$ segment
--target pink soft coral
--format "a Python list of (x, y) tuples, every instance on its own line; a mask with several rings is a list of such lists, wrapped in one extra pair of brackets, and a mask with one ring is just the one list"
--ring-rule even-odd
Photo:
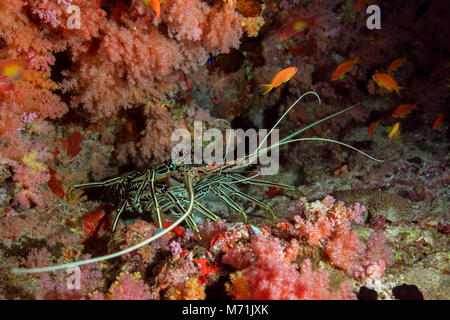
[(184, 121), (176, 121), (172, 120), (170, 113), (159, 106), (147, 105), (149, 116), (146, 124), (146, 128), (143, 137), (139, 143), (139, 149), (144, 159), (155, 159), (158, 161), (163, 161), (170, 150), (171, 144), (171, 133), (177, 128), (185, 127)]
[(361, 223), (363, 219), (362, 214), (365, 210), (364, 206), (356, 204), (352, 207), (345, 207), (343, 202), (336, 202), (334, 198), (328, 195), (322, 202), (319, 201), (308, 203), (304, 197), (297, 203), (296, 207), (291, 209), (294, 214), (295, 227), (297, 235), (303, 238), (311, 245), (319, 245), (321, 240), (325, 240), (330, 236), (337, 226), (344, 224), (348, 224), (351, 222)]
[(207, 20), (207, 16), (210, 12), (211, 8), (201, 1), (195, 0), (168, 0), (165, 4), (165, 14), (161, 17), (169, 23), (169, 35), (174, 38), (180, 41), (183, 40), (189, 40), (196, 41), (200, 40), (203, 33), (203, 28)]
[(391, 248), (387, 245), (387, 241), (384, 235), (381, 231), (374, 231), (370, 236), (367, 242), (367, 249), (365, 253), (364, 260), (363, 264), (365, 269), (365, 276), (368, 278), (375, 279), (380, 277), (384, 274), (386, 267), (393, 265), (395, 261)]
[[(73, 300), (86, 299), (90, 293), (96, 291), (100, 285), (100, 279), (102, 275), (101, 271), (98, 270), (98, 263), (82, 265), (81, 267), (70, 270), (68, 268), (67, 273), (61, 271), (51, 275), (45, 275), (41, 280), (40, 285), (41, 293), (36, 296), (36, 299), (41, 300), (43, 299), (48, 300)], [(83, 259), (88, 259), (90, 255), (86, 255)]]
[(240, 271), (237, 276), (232, 277), (232, 283), (228, 290), (235, 298), (283, 300), (298, 299), (354, 299), (355, 295), (351, 291), (350, 283), (343, 284), (338, 291), (330, 291), (329, 286), (328, 273), (322, 270), (312, 271), (310, 261), (306, 260), (301, 267), (300, 274), (297, 269), (297, 265), (287, 261), (292, 257), (286, 258), (282, 246), (277, 238), (267, 238), (262, 235), (254, 237), (251, 243), (251, 247), (255, 257), (250, 266)]
[(321, 201), (316, 201), (309, 204), (305, 199), (301, 199), (298, 203), (296, 207), (291, 209), (295, 215), (294, 218), (295, 224), (292, 233), (301, 238), (306, 240), (309, 245), (318, 246), (323, 248), (328, 256), (332, 264), (343, 270), (349, 275), (358, 278), (377, 278), (382, 276), (386, 267), (392, 265), (394, 261), (392, 257), (392, 253), (382, 232), (378, 231), (374, 231), (367, 242), (366, 247), (359, 239), (358, 232), (351, 229), (351, 223), (363, 223), (363, 218), (362, 214), (365, 208), (357, 203), (351, 207), (346, 207), (343, 202), (336, 202), (333, 197), (328, 196)]
[(40, 249), (34, 248), (31, 249), (25, 261), (25, 264), (27, 268), (32, 268), (43, 267), (48, 266), (52, 264), (52, 257), (50, 252), (45, 247)]
[(338, 227), (331, 237), (326, 245), (325, 250), (331, 262), (336, 266), (347, 272), (347, 274), (354, 275), (362, 272), (362, 268), (360, 264), (363, 252), (363, 248), (360, 242), (356, 231), (350, 230), (350, 226), (347, 224)]
[(239, 40), (243, 33), (241, 24), (242, 20), (242, 16), (235, 12), (233, 6), (225, 5), (222, 11), (218, 10), (211, 13), (208, 18), (209, 18), (208, 25), (203, 37), (203, 42), (207, 50), (214, 53), (228, 53), (231, 47), (239, 47)]

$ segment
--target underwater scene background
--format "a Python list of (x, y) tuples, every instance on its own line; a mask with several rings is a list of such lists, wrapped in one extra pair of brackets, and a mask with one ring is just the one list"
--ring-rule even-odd
[[(243, 299), (450, 299), (449, 109), (450, 85), (450, 11), (447, 1), (417, 0), (164, 0), (0, 0), (0, 299), (108, 299), (218, 300)], [(174, 162), (174, 132), (192, 134), (185, 160), (214, 147), (233, 155), (239, 152), (225, 140), (212, 140), (205, 132), (226, 136), (227, 130), (256, 131), (278, 129), (264, 141), (270, 144), (280, 143), (276, 174), (262, 175), (261, 165), (228, 161), (204, 162)], [(256, 142), (243, 138), (247, 158), (258, 155), (264, 135)], [(84, 264), (79, 262), (116, 253), (117, 257)], [(135, 250), (121, 251), (139, 244)]]

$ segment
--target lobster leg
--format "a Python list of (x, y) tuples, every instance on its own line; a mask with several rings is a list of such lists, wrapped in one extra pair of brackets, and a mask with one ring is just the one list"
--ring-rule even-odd
[[(144, 177), (140, 180), (142, 180), (136, 193), (133, 200), (133, 205), (139, 213), (142, 213), (142, 207), (140, 202), (140, 198), (143, 192), (147, 186), (149, 181), (150, 175), (154, 175), (154, 170), (147, 170), (144, 175)], [(154, 185), (155, 184), (153, 184), (152, 189)]]
[(153, 202), (155, 206), (156, 215), (156, 219), (159, 228), (163, 228), (163, 226), (161, 216), (161, 211), (158, 200), (156, 195), (155, 186), (155, 170), (151, 170), (151, 194)]
[(123, 200), (121, 204), (119, 209), (115, 217), (112, 229), (112, 235), (115, 231), (119, 218), (121, 214), (125, 208), (127, 204), (127, 200)]
[(229, 185), (224, 184), (224, 187), (231, 191), (231, 193), (254, 203), (271, 215), (273, 221), (276, 221), (276, 217), (273, 212), (271, 208), (259, 200), (242, 192), (236, 188)]
[(216, 221), (219, 217), (216, 215), (211, 211), (202, 205), (198, 202), (196, 200), (195, 204), (196, 206), (196, 210), (203, 214), (204, 215), (208, 217), (213, 221)]
[(242, 217), (244, 223), (247, 223), (247, 216), (242, 208), (233, 200), (221, 189), (219, 187), (213, 186), (212, 185), (211, 189), (217, 196), (234, 210), (238, 212)]
[[(188, 215), (186, 218), (186, 222), (189, 228), (194, 231), (197, 236), (201, 239), (197, 225), (195, 221), (194, 220), (192, 215)], [(177, 211), (182, 212), (185, 210), (179, 202), (179, 200), (173, 196), (170, 192), (168, 192), (170, 199), (175, 207), (179, 210)], [(170, 209), (171, 214), (175, 216), (179, 216), (181, 214), (179, 213), (178, 214), (172, 206)], [(194, 201), (194, 209), (196, 209), (196, 206)], [(186, 200), (187, 204), (189, 201)]]
[[(295, 192), (297, 194), (301, 196), (305, 195), (299, 190), (296, 187), (284, 184), (269, 181), (256, 179), (248, 178), (238, 174), (231, 174), (230, 177), (237, 180), (243, 180), (239, 183), (247, 184), (263, 186), (276, 187)], [(227, 186), (229, 184), (223, 183)]]
[(199, 237), (199, 230), (196, 223), (193, 218), (192, 215), (188, 215), (186, 219), (186, 223), (189, 225), (190, 229), (194, 230), (195, 234)]
[(114, 178), (101, 182), (97, 182), (89, 183), (74, 185), (70, 188), (68, 196), (70, 196), (73, 191), (77, 189), (86, 189), (100, 187), (107, 187), (116, 184), (123, 184), (126, 179), (129, 176), (130, 172), (128, 172), (119, 177)]
[(68, 195), (70, 196), (72, 192), (76, 190), (77, 189), (86, 189), (98, 187), (103, 187), (108, 186), (112, 184), (117, 183), (120, 179), (122, 177), (118, 177), (102, 182), (97, 182), (89, 183), (74, 185), (70, 188), (69, 193)]

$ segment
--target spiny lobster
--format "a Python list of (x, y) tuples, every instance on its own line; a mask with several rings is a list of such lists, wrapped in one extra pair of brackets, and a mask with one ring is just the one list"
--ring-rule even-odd
[(163, 220), (162, 213), (168, 212), (178, 219), (167, 228), (147, 239), (131, 247), (112, 254), (90, 259), (59, 265), (40, 268), (24, 269), (18, 268), (11, 270), (15, 273), (31, 273), (52, 271), (110, 259), (117, 257), (137, 249), (159, 238), (170, 231), (182, 222), (185, 221), (194, 232), (199, 232), (193, 214), (200, 214), (214, 221), (218, 219), (217, 215), (200, 203), (201, 199), (208, 194), (213, 193), (220, 199), (232, 210), (240, 214), (244, 222), (247, 222), (247, 217), (244, 211), (230, 196), (236, 196), (254, 203), (268, 213), (274, 221), (276, 218), (272, 210), (261, 201), (239, 190), (233, 184), (240, 183), (276, 187), (300, 193), (295, 187), (245, 176), (236, 171), (247, 167), (252, 163), (251, 159), (273, 148), (299, 141), (321, 141), (339, 144), (352, 149), (375, 161), (381, 161), (347, 144), (335, 140), (323, 138), (301, 138), (293, 139), (293, 137), (316, 125), (358, 106), (354, 105), (340, 111), (315, 122), (289, 135), (273, 145), (260, 149), (280, 122), (305, 95), (314, 94), (321, 103), (319, 96), (314, 92), (307, 92), (295, 101), (281, 117), (259, 145), (254, 153), (248, 155), (231, 163), (223, 163), (209, 171), (207, 167), (192, 167), (184, 165), (176, 165), (170, 161), (144, 171), (134, 171), (106, 181), (74, 185), (70, 191), (70, 195), (75, 189), (104, 188), (106, 200), (118, 206), (117, 212), (112, 229), (115, 230), (120, 216), (124, 210), (135, 211), (139, 213), (154, 213), (159, 229), (163, 227)]

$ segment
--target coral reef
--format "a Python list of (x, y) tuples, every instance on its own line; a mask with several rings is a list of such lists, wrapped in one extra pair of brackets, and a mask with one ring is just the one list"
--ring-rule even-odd
[[(147, 0), (1, 0), (0, 13), (0, 299), (173, 300), (261, 299), (450, 299), (448, 243), (450, 230), (448, 120), (450, 45), (444, 31), (449, 29), (450, 11), (444, 1), (419, 1), (287, 0), (164, 0), (157, 17)], [(13, 273), (13, 268), (37, 268), (85, 260), (127, 249), (169, 228), (188, 205), (187, 193), (179, 190), (188, 175), (200, 177), (218, 168), (221, 164), (190, 164), (166, 176), (167, 165), (154, 180), (148, 170), (173, 158), (173, 132), (189, 132), (196, 140), (199, 129), (225, 133), (227, 129), (271, 129), (289, 107), (307, 90), (320, 94), (321, 104), (309, 95), (296, 104), (278, 125), (280, 139), (349, 106), (359, 105), (308, 129), (295, 138), (317, 138), (323, 140), (298, 141), (280, 149), (279, 170), (275, 176), (258, 177), (250, 166), (233, 190), (220, 179), (210, 183), (209, 194), (197, 198), (204, 208), (153, 242), (115, 258), (58, 271), (24, 274)], [(91, 188), (71, 190), (74, 185), (122, 177), (123, 189)], [(261, 84), (271, 83), (277, 73), (289, 67), (296, 67), (294, 75), (264, 96)], [(150, 183), (158, 196), (164, 194), (160, 224), (153, 208), (153, 194), (143, 191)], [(369, 28), (367, 6), (379, 7), (381, 28)], [(414, 104), (418, 107), (398, 117), (393, 113), (404, 104)], [(297, 187), (301, 197), (280, 187), (277, 183)], [(139, 170), (144, 174), (127, 183), (127, 173)], [(212, 141), (200, 138), (203, 150), (211, 149)], [(175, 202), (165, 192), (174, 185)], [(170, 200), (178, 205), (177, 209), (165, 210)], [(120, 215), (114, 234), (111, 229), (119, 211)], [(257, 185), (260, 178), (276, 184)], [(272, 209), (277, 221), (272, 221), (267, 206)], [(371, 155), (371, 159), (347, 145)], [(385, 74), (384, 82), (373, 75)]]

